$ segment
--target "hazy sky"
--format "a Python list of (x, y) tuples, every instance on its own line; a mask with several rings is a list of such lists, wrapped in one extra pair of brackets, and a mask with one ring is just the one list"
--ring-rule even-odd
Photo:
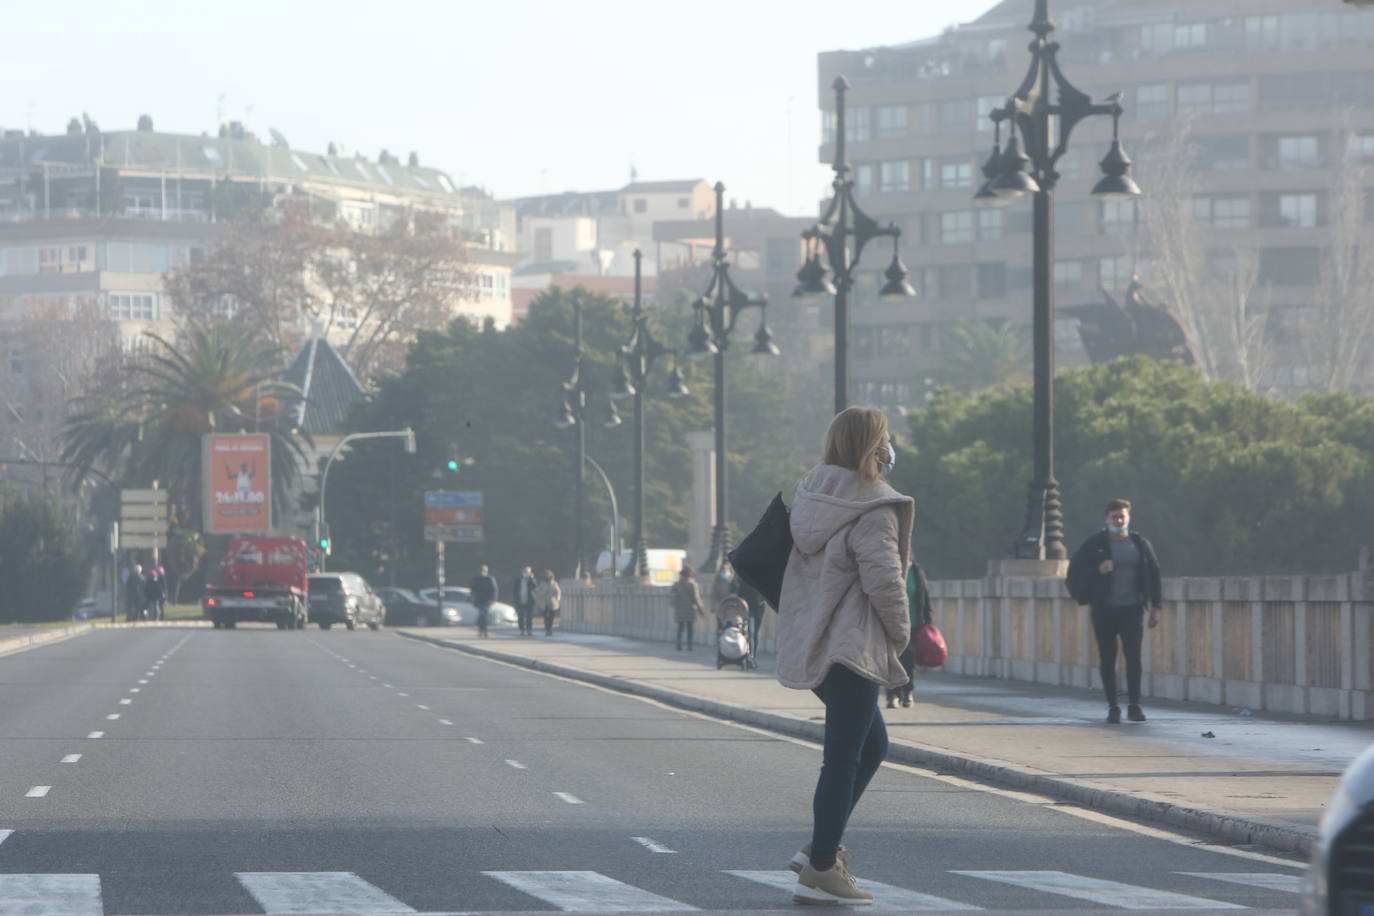
[(152, 114), (157, 130), (214, 134), (217, 116), (242, 121), (266, 141), (269, 126), (280, 130), (295, 148), (323, 152), (330, 141), (374, 159), (383, 147), (403, 159), (412, 150), (462, 183), (481, 185), (501, 197), (621, 187), (634, 166), (641, 180), (696, 178), (726, 182), (727, 196), (795, 214), (811, 213), (831, 174), (816, 161), (819, 134), (817, 52), (906, 43), (978, 17), (996, 0), (860, 0), (850, 3), (690, 0), (684, 4), (598, 0), (576, 3), (545, 0), (240, 1), (224, 4), (162, 0), (69, 0), (13, 5), (5, 14), (7, 40), (0, 58), (0, 126), (58, 133), (71, 117), (87, 111), (105, 130), (132, 129), (140, 113)]

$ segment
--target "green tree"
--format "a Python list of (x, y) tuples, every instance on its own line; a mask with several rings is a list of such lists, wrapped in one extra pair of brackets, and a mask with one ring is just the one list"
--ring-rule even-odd
[(950, 331), (948, 345), (942, 358), (941, 374), (945, 383), (965, 392), (975, 392), (983, 389), (1021, 383), (1029, 379), (1030, 367), (1030, 348), (1023, 328), (1015, 327), (1007, 322), (966, 321), (955, 325)]
[(297, 475), (302, 448), (291, 431), (291, 405), (299, 402), (299, 389), (274, 377), (280, 368), (280, 351), (261, 343), (249, 327), (233, 325), (187, 326), (173, 342), (148, 332), (156, 348), (143, 359), (128, 362), (120, 372), (126, 391), (82, 397), (60, 433), (62, 460), (81, 467), (105, 467), (113, 476), (134, 486), (148, 486), (156, 479), (169, 493), (177, 517), (198, 530), (201, 522), (201, 436), (211, 432), (241, 432), (257, 427), (270, 436), (273, 491), (278, 510), (284, 508), (284, 495)]
[(62, 619), (70, 613), (83, 593), (89, 570), (82, 560), (79, 539), (70, 521), (64, 517), (57, 502), (45, 494), (7, 487), (0, 490), (0, 622), (31, 622)]
[[(331, 470), (328, 511), (337, 564), (413, 583), (433, 581), (434, 547), (422, 541), (422, 493), (434, 489), (470, 489), (484, 492), (485, 545), (449, 545), (450, 570), (461, 578), (486, 561), (503, 577), (524, 562), (568, 575), (573, 563), (574, 432), (552, 426), (563, 383), (571, 373), (574, 351), (574, 303), (581, 302), (584, 330), (583, 378), (591, 382), (586, 452), (607, 471), (628, 529), (633, 501), (633, 426), (627, 404), (618, 404), (624, 423), (615, 429), (604, 428), (606, 398), (598, 392), (609, 388), (616, 350), (630, 334), (629, 312), (622, 302), (581, 289), (550, 290), (535, 301), (526, 320), (504, 331), (459, 319), (444, 333), (422, 333), (408, 355), (406, 371), (383, 380), (374, 399), (359, 410), (352, 427), (361, 430), (413, 427), (418, 435), (418, 454), (399, 459), (389, 448), (360, 448)], [(782, 407), (781, 387), (739, 351), (729, 358), (731, 519), (737, 530), (751, 528), (774, 491), (789, 490), (802, 470), (789, 459), (788, 411)], [(690, 396), (678, 400), (664, 397), (671, 358), (657, 363), (646, 387), (646, 535), (650, 546), (680, 546), (686, 541), (692, 467), (684, 433), (711, 428), (710, 370), (693, 367), (689, 378)], [(607, 542), (608, 505), (599, 476), (587, 468), (583, 539), (589, 554)], [(684, 317), (670, 313), (660, 316), (669, 327), (656, 335), (671, 344), (683, 338)], [(451, 442), (466, 462), (456, 474), (444, 470)]]
[[(1102, 507), (1109, 498), (1123, 495), (1136, 501), (1135, 524), (1154, 540), (1167, 574), (1195, 576), (1316, 573), (1353, 569), (1359, 545), (1368, 541), (1367, 519), (1373, 506), (1374, 399), (1339, 394), (1292, 403), (1265, 398), (1227, 382), (1207, 382), (1195, 370), (1136, 357), (1058, 375), (1056, 382), (1056, 476), (1060, 480), (1068, 549), (1101, 526)], [(1028, 385), (968, 397), (946, 389), (909, 418), (914, 455), (898, 464), (895, 483), (917, 498), (916, 555), (933, 576), (981, 576), (988, 560), (1007, 556), (1024, 519), (1027, 481), (1031, 478), (1031, 393)]]

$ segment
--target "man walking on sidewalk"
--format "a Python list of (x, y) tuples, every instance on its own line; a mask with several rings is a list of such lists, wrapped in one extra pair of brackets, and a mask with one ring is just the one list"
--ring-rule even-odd
[(1140, 706), (1144, 609), (1149, 606), (1149, 627), (1157, 627), (1162, 599), (1160, 570), (1152, 544), (1142, 536), (1129, 530), (1132, 503), (1126, 499), (1113, 499), (1106, 506), (1106, 528), (1088, 538), (1075, 553), (1070, 562), (1066, 583), (1070, 595), (1079, 605), (1091, 605), (1091, 619), (1099, 651), (1101, 677), (1108, 705), (1107, 723), (1120, 723), (1116, 674), (1117, 641), (1120, 640), (1126, 666), (1129, 720), (1142, 723), (1146, 718)]
[(478, 575), (473, 578), (470, 583), (470, 592), (472, 601), (477, 610), (477, 622), (479, 637), (488, 638), (488, 628), (490, 616), (490, 609), (500, 593), (496, 580), (491, 576), (487, 565), (483, 564), (479, 568)]

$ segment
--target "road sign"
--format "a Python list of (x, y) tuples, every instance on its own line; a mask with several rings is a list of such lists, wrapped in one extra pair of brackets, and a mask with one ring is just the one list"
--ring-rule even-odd
[(119, 536), (119, 546), (123, 549), (163, 549), (167, 546), (166, 533), (149, 535), (131, 534), (121, 529)]
[(483, 504), (483, 495), (481, 491), (425, 491), (425, 508), (453, 507), (458, 508), (480, 508)]
[(121, 504), (137, 504), (152, 503), (165, 505), (168, 501), (168, 491), (159, 489), (121, 489), (120, 494)]
[(126, 549), (161, 549), (165, 547), (168, 528), (168, 492), (160, 489), (123, 489), (120, 494), (121, 500), (118, 537), (119, 547)]
[(434, 508), (426, 508), (425, 515), (426, 524), (473, 525), (480, 525), (482, 521), (482, 510), (478, 508), (452, 508), (448, 507)]
[(481, 525), (459, 525), (431, 524), (427, 523), (424, 528), (425, 539), (429, 541), (478, 543), (484, 541), (484, 534)]
[(483, 524), (483, 495), (481, 491), (426, 491), (424, 496), (425, 514), (425, 539), (442, 543), (446, 541), (475, 543), (484, 541)]
[(155, 535), (165, 535), (168, 527), (166, 519), (123, 519), (120, 524), (120, 533), (125, 536), (132, 535), (140, 536)]

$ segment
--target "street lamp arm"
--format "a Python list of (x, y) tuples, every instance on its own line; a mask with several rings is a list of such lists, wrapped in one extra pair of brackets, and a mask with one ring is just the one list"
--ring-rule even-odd
[[(412, 454), (415, 450), (414, 430), (408, 427), (403, 430), (355, 433), (347, 435), (337, 443), (331, 451), (321, 472), (319, 492), (319, 519), (321, 524), (327, 527), (326, 510), (326, 492), (328, 473), (334, 461), (345, 445), (352, 441), (379, 438), (404, 438), (406, 442), (406, 450)], [(315, 532), (317, 542), (319, 532)]]
[(613, 576), (618, 575), (621, 549), (620, 544), (620, 528), (617, 498), (613, 487), (604, 469), (591, 456), (583, 454), (584, 459), (600, 476), (607, 491), (612, 517), (612, 540), (611, 549), (612, 553), (611, 568)]

